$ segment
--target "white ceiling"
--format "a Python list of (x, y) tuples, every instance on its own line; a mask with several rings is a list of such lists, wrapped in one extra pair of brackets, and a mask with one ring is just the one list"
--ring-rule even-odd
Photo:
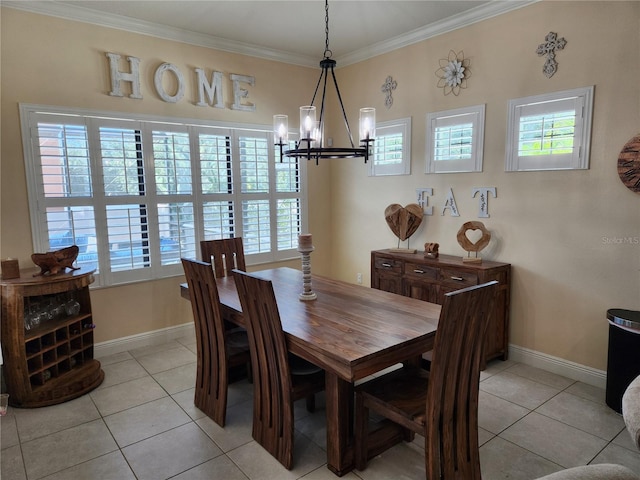
[[(211, 1), (199, 0), (52, 0), (46, 1), (2, 1), (3, 6), (87, 22), (225, 50), (304, 65), (316, 65), (323, 56), (325, 45), (325, 4), (323, 0), (215, 0)], [(329, 46), (339, 64), (352, 63), (503, 13), (530, 3), (534, 0), (330, 0), (329, 5)]]

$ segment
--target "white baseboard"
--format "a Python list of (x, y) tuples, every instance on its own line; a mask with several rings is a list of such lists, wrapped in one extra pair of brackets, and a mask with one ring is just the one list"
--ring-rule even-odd
[(510, 344), (509, 347), (509, 359), (521, 363), (534, 367), (540, 368), (553, 373), (564, 376), (571, 379), (604, 389), (606, 386), (606, 371), (596, 369), (536, 351)]
[(94, 347), (94, 356), (97, 358), (123, 352), (137, 348), (165, 343), (178, 338), (195, 335), (194, 324), (192, 321), (181, 325), (169, 327), (162, 329), (143, 333), (98, 343)]

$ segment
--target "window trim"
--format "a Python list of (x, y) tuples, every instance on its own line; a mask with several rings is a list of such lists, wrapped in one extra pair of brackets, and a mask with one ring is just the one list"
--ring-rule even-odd
[[(33, 116), (51, 115), (55, 122), (64, 116), (64, 123), (86, 126), (91, 169), (91, 180), (94, 191), (90, 197), (61, 197), (61, 206), (88, 205), (94, 209), (97, 242), (108, 242), (107, 235), (97, 218), (100, 209), (105, 206), (104, 192), (96, 193), (96, 182), (102, 182), (100, 156), (95, 150), (101, 144), (96, 142), (97, 130), (89, 128), (90, 122), (101, 121), (123, 125), (130, 122), (132, 129), (141, 124), (143, 132), (149, 132), (156, 127), (190, 131), (192, 189), (187, 201), (193, 204), (194, 217), (199, 225), (195, 227), (195, 253), (199, 257), (199, 241), (204, 238), (203, 220), (201, 215), (204, 198), (200, 176), (199, 151), (192, 146), (197, 139), (193, 132), (209, 131), (217, 133), (233, 131), (233, 136), (254, 132), (267, 139), (270, 189), (266, 196), (270, 201), (271, 251), (246, 255), (247, 266), (295, 259), (299, 256), (296, 248), (278, 250), (275, 207), (281, 198), (300, 198), (300, 232), (308, 231), (308, 207), (307, 162), (299, 160), (299, 192), (279, 192), (275, 187), (275, 149), (272, 144), (272, 126), (192, 119), (77, 108), (21, 103), (19, 105), (30, 219), (34, 251), (49, 251), (49, 231), (46, 218), (46, 209), (51, 206), (50, 197), (45, 198), (38, 162), (40, 157), (39, 134), (30, 130), (38, 127), (31, 124)], [(181, 263), (163, 265), (154, 261), (144, 272), (132, 270), (110, 272), (107, 268), (96, 274), (95, 287), (119, 285), (174, 276), (183, 274)], [(146, 202), (154, 216), (148, 220), (155, 229), (159, 221), (157, 214), (158, 203), (184, 203), (185, 194), (161, 196), (149, 188)], [(238, 203), (252, 194), (241, 193), (239, 186), (239, 161), (233, 161), (235, 185), (232, 199)], [(153, 162), (153, 154), (146, 143), (152, 140), (146, 135), (142, 140), (145, 145), (144, 163)], [(242, 223), (241, 202), (236, 205), (237, 225)], [(153, 175), (153, 166), (147, 169), (146, 175)], [(103, 245), (102, 252), (110, 255)], [(109, 204), (118, 203), (117, 199)]]
[[(590, 86), (509, 100), (508, 107), (508, 115), (505, 162), (505, 172), (512, 172), (556, 170), (582, 170), (589, 169), (594, 86)], [(574, 141), (574, 150), (572, 154), (522, 156), (518, 155), (520, 125), (520, 119), (526, 111), (527, 107), (531, 109), (535, 108), (544, 110), (544, 104), (548, 103), (550, 108), (547, 112), (552, 113), (557, 102), (572, 102), (576, 109), (576, 113), (580, 109), (582, 115), (576, 114), (574, 138), (578, 140), (577, 145)]]
[(411, 168), (411, 140), (412, 118), (408, 117), (394, 120), (381, 122), (376, 122), (376, 140), (387, 134), (394, 134), (399, 132), (402, 137), (402, 160), (399, 164), (385, 165), (377, 165), (375, 159), (375, 140), (373, 145), (374, 153), (369, 161), (368, 176), (381, 176), (404, 175), (409, 175)]
[[(426, 155), (425, 174), (444, 173), (482, 172), (483, 167), (484, 134), (485, 112), (485, 104), (435, 112), (426, 113)], [(436, 144), (435, 133), (439, 123), (461, 124), (470, 122), (472, 126), (472, 152), (469, 159), (449, 159), (437, 162), (434, 158), (434, 149)], [(459, 119), (460, 123), (454, 123), (454, 119)]]

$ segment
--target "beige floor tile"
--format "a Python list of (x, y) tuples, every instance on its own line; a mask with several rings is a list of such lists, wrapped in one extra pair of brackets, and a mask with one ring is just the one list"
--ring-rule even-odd
[(508, 369), (509, 373), (514, 374), (557, 389), (562, 390), (576, 382), (570, 379), (538, 368), (523, 364), (516, 364)]
[(102, 389), (95, 390), (89, 394), (95, 403), (100, 413), (104, 416), (106, 416), (167, 396), (165, 390), (151, 377), (141, 377), (143, 378), (133, 380), (123, 383)]
[(565, 392), (561, 392), (537, 409), (536, 412), (555, 419), (584, 431), (590, 433), (606, 440), (611, 440), (617, 436), (625, 427), (622, 417), (606, 406)]
[(121, 452), (117, 451), (99, 457), (61, 471), (52, 475), (44, 477), (42, 480), (135, 480), (135, 476), (129, 467)]
[(227, 480), (247, 480), (247, 478), (237, 466), (226, 456), (220, 456), (192, 468), (183, 473), (172, 478), (172, 480), (210, 480), (214, 479)]
[(196, 380), (196, 362), (167, 370), (153, 375), (153, 378), (170, 394), (174, 394), (194, 387)]
[(257, 443), (253, 441), (227, 453), (230, 459), (252, 480), (280, 480), (297, 479), (315, 470), (326, 463), (326, 453), (309, 439), (300, 434), (296, 434), (294, 440), (294, 462), (292, 470), (287, 470), (273, 457)]
[(14, 409), (18, 431), (21, 442), (26, 442), (41, 437), (100, 418), (99, 412), (89, 396), (85, 395), (76, 399), (66, 402), (46, 407), (30, 409)]
[(499, 435), (501, 437), (516, 444), (565, 468), (587, 464), (606, 446), (607, 441), (595, 436), (545, 416), (532, 412)]
[(505, 371), (496, 374), (484, 381), (480, 382), (480, 390), (529, 409), (534, 409), (557, 394), (561, 390), (547, 386)]
[(139, 363), (152, 375), (187, 364), (197, 362), (197, 357), (192, 351), (177, 343), (177, 347), (165, 349), (160, 351), (136, 357)]
[(221, 455), (221, 450), (192, 422), (126, 447), (122, 451), (138, 480), (148, 480), (165, 479), (186, 471)]
[(131, 359), (102, 366), (105, 376), (104, 380), (98, 389), (102, 389), (108, 387), (146, 376), (150, 376), (147, 372), (135, 359), (131, 358)]
[(26, 470), (29, 480), (34, 480), (65, 469), (78, 464), (117, 450), (117, 445), (103, 421), (100, 419), (80, 425), (46, 436), (22, 444), (22, 449)]
[(521, 406), (495, 396), (480, 390), (479, 395), (478, 422), (479, 426), (496, 435), (510, 426), (530, 412), (530, 410)]
[(605, 397), (605, 389), (594, 386), (580, 382), (576, 382), (564, 391), (583, 398), (606, 406)]
[(3, 480), (27, 480), (21, 449), (19, 445), (14, 445), (14, 446), (3, 449), (0, 455), (0, 478)]
[(489, 441), (480, 448), (481, 469), (483, 480), (532, 480), (562, 469), (562, 467), (498, 436)]
[(478, 433), (478, 437), (479, 445), (481, 446), (483, 445), (492, 439), (495, 435), (492, 433), (480, 427), (479, 426)]
[(0, 447), (2, 450), (19, 444), (20, 440), (19, 440), (16, 422), (16, 418), (13, 412), (14, 408), (9, 408), (8, 413), (4, 416), (0, 417)]
[(173, 340), (168, 342), (149, 345), (129, 350), (129, 353), (136, 359), (144, 356), (164, 351), (175, 348), (178, 348), (182, 346), (177, 340)]
[(636, 450), (632, 451), (617, 445), (609, 444), (595, 457), (591, 463), (595, 464), (598, 463), (609, 463), (620, 464), (627, 467), (635, 473), (640, 476), (640, 453)]
[(190, 416), (192, 420), (197, 420), (206, 416), (204, 412), (203, 412), (194, 405), (194, 396), (195, 388), (191, 388), (172, 395), (172, 397), (185, 412)]
[(133, 356), (128, 352), (121, 352), (114, 354), (102, 356), (96, 356), (96, 359), (100, 361), (102, 367), (116, 363), (128, 360), (133, 359)]
[(324, 409), (317, 409), (315, 413), (306, 416), (295, 420), (295, 429), (297, 430), (309, 438), (317, 445), (324, 450), (326, 450), (326, 437), (327, 433), (326, 426), (326, 417)]
[(177, 404), (171, 397), (164, 397), (124, 411), (105, 417), (104, 420), (116, 441), (121, 448), (131, 444), (188, 423), (192, 420)]
[(226, 423), (224, 428), (221, 427), (208, 417), (206, 416), (195, 421), (211, 439), (225, 452), (227, 452), (252, 441), (253, 400), (249, 400), (231, 407), (227, 407)]
[(360, 478), (355, 473), (351, 472), (346, 474), (341, 477), (337, 477), (334, 473), (329, 470), (326, 465), (319, 466), (319, 468), (304, 476), (300, 479), (307, 480), (336, 480), (339, 478), (342, 480), (357, 480)]
[(353, 470), (356, 475), (365, 480), (387, 480), (391, 479), (398, 480), (425, 479), (425, 467), (424, 450), (406, 443), (400, 443), (379, 455), (370, 459), (365, 470)]
[(480, 378), (481, 381), (485, 380), (496, 374), (506, 370), (511, 367), (518, 364), (510, 359), (505, 361), (498, 359), (494, 359), (489, 362), (484, 370), (481, 371)]
[(630, 450), (637, 452), (638, 451), (633, 439), (632, 438), (630, 433), (625, 427), (611, 442), (616, 445), (621, 446)]

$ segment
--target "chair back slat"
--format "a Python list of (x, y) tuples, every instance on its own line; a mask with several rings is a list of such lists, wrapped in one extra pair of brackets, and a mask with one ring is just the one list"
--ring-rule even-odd
[(204, 240), (200, 242), (201, 254), (203, 262), (211, 262), (214, 269), (216, 278), (231, 275), (231, 272), (234, 268), (245, 272), (246, 268), (242, 237), (212, 240)]
[(226, 352), (224, 325), (219, 306), (219, 299), (213, 272), (210, 264), (203, 262), (183, 258), (182, 262), (190, 294), (195, 326), (197, 351), (197, 361), (196, 384), (194, 404), (220, 425), (224, 426), (226, 410), (226, 400), (228, 359)]
[(467, 288), (446, 294), (443, 303), (434, 346), (426, 408), (427, 417), (425, 441), (427, 477), (432, 480), (438, 479), (481, 480), (478, 441), (478, 406), (479, 384), (483, 340), (494, 306), (499, 282), (493, 281), (485, 284)]
[(293, 459), (293, 405), (290, 393), (292, 387), (288, 356), (288, 351), (274, 292), (272, 282), (234, 269), (233, 273), (247, 328), (250, 346), (254, 383), (254, 403), (253, 438), (289, 469)]

